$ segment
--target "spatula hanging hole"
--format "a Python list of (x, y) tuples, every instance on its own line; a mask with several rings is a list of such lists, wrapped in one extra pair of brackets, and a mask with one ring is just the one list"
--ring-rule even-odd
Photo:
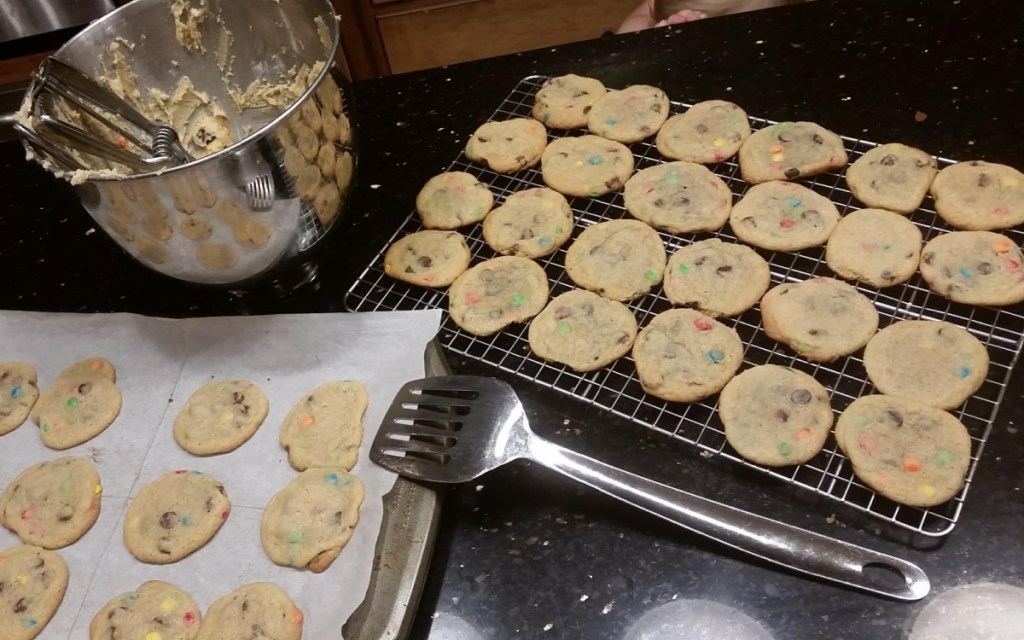
[(869, 582), (884, 590), (888, 591), (897, 590), (905, 587), (908, 583), (907, 577), (900, 571), (894, 567), (881, 563), (866, 563), (862, 569), (862, 572)]

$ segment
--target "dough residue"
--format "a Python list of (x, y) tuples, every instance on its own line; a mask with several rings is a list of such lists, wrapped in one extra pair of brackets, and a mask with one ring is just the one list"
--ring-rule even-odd
[(188, 0), (173, 0), (171, 4), (171, 10), (175, 25), (175, 32), (177, 40), (187, 51), (205, 53), (199, 28), (209, 15), (207, 0), (198, 0), (195, 6)]

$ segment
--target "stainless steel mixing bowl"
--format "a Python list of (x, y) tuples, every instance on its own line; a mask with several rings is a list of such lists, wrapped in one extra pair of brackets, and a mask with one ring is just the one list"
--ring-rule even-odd
[[(310, 250), (337, 222), (351, 184), (355, 159), (351, 130), (341, 89), (345, 79), (333, 67), (339, 40), (338, 22), (329, 0), (135, 0), (90, 25), (53, 55), (92, 77), (134, 82), (138, 87), (119, 87), (144, 106), (148, 96), (173, 97), (185, 76), (225, 112), (234, 144), (204, 157), (164, 171), (125, 176), (92, 174), (75, 186), (84, 207), (113, 240), (144, 265), (174, 278), (202, 284), (238, 284), (271, 273), (276, 267)], [(196, 141), (223, 134), (204, 125), (197, 114), (210, 112), (193, 94), (183, 99), (183, 121)], [(267, 88), (294, 82), (302, 68), (309, 83), (290, 95), (271, 89), (241, 108), (233, 99), (250, 87)], [(253, 107), (253, 102), (277, 102), (276, 106)]]

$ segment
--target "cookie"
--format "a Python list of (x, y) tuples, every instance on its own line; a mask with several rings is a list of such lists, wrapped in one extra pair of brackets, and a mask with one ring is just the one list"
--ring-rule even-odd
[(0, 524), (17, 534), (24, 543), (50, 549), (62, 548), (76, 541), (92, 527), (100, 512), (102, 487), (98, 473), (90, 462), (80, 457), (69, 456), (34, 464), (26, 468), (9, 484), (0, 498)]
[(953, 227), (966, 230), (987, 230), (1008, 229), (1024, 222), (1024, 173), (1005, 165), (980, 161), (970, 161), (955, 164), (945, 168), (936, 175), (930, 189), (938, 215)]
[(265, 394), (251, 382), (242, 380), (213, 381), (196, 390), (176, 418), (173, 425), (173, 436), (178, 445), (190, 453), (203, 456), (232, 451), (252, 437), (267, 416), (269, 405)]
[(605, 86), (598, 80), (573, 74), (548, 79), (537, 92), (532, 112), (533, 117), (553, 129), (568, 129), (586, 126), (588, 114), (595, 102), (607, 92)]
[(55, 552), (28, 545), (20, 545), (0, 552), (0, 638), (7, 640), (30, 640), (42, 632), (61, 604), (68, 584), (69, 574), (64, 560)]
[(868, 342), (864, 352), (864, 364), (868, 377), (880, 393), (903, 397), (941, 409), (950, 410), (961, 405), (980, 388), (988, 373), (989, 357), (985, 346), (969, 332), (957, 326), (942, 321), (898, 321), (881, 330)]
[(665, 295), (673, 304), (696, 309), (711, 317), (735, 316), (753, 307), (770, 286), (770, 269), (768, 263), (752, 249), (743, 245), (722, 242), (718, 239), (707, 239), (681, 248), (670, 258), (666, 268), (663, 287)]
[(401, 238), (390, 247), (384, 257), (384, 269), (386, 274), (396, 279), (416, 285), (430, 287), (442, 287), (450, 285), (456, 278), (468, 268), (471, 260), (471, 253), (463, 235), (454, 231), (426, 230), (407, 235)]
[(904, 398), (880, 395), (869, 395), (859, 398), (849, 405), (837, 420), (835, 433), (838, 446), (849, 458), (855, 475), (868, 486), (893, 501), (910, 506), (929, 507), (946, 502), (960, 491), (970, 464), (971, 442), (967, 429), (950, 413)]
[(934, 158), (922, 150), (897, 143), (890, 143), (870, 149), (849, 166), (845, 174), (847, 185), (854, 196), (868, 207), (883, 209), (906, 214), (915, 211), (921, 204), (930, 187), (937, 172), (937, 163)]
[(174, 585), (162, 581), (153, 580), (142, 583), (136, 590), (123, 593), (110, 600), (93, 618), (89, 627), (89, 640), (109, 640), (113, 638), (136, 638), (142, 640), (194, 640), (199, 631), (201, 616), (198, 606), (189, 594)]
[(755, 132), (742, 143), (738, 155), (742, 178), (748, 183), (757, 184), (773, 180), (790, 180), (819, 174), (846, 165), (848, 158), (841, 137), (813, 122), (782, 122), (764, 128)]
[(416, 208), (426, 228), (449, 230), (477, 222), (483, 219), (493, 206), (493, 196), (489, 188), (472, 175), (464, 172), (446, 172), (430, 178), (418, 194), (416, 200)]
[(258, 640), (300, 640), (302, 636), (303, 613), (281, 588), (271, 583), (252, 583), (243, 586), (213, 602), (207, 610), (195, 640), (219, 640), (251, 638), (255, 632)]
[(532, 118), (515, 118), (505, 121), (484, 123), (472, 134), (465, 148), (466, 155), (470, 160), (481, 163), (497, 173), (512, 173), (536, 165), (547, 144), (547, 130), (542, 124)]
[(122, 397), (116, 384), (97, 372), (74, 372), (60, 374), (52, 385), (43, 391), (31, 413), (32, 420), (40, 427), (40, 436), (45, 446), (59, 450), (68, 449), (89, 440), (103, 432), (114, 420), (120, 412)]
[(339, 467), (323, 467), (305, 470), (271, 498), (263, 512), (260, 531), (263, 547), (268, 556), (275, 564), (309, 569), (315, 573), (323, 572), (331, 565), (349, 541), (359, 518), (359, 509), (364, 497), (363, 485), (358, 477)]
[(494, 209), (483, 222), (482, 229), (484, 239), (491, 248), (502, 255), (517, 255), (529, 258), (539, 258), (553, 253), (569, 239), (573, 228), (573, 213), (564, 196), (549, 188), (533, 188), (510, 194), (501, 206)]
[(634, 159), (631, 151), (623, 144), (595, 136), (585, 136), (560, 138), (550, 142), (541, 157), (541, 168), (543, 181), (549, 187), (565, 195), (583, 197), (595, 197), (621, 189), (634, 170)]
[(838, 209), (829, 199), (799, 184), (780, 181), (769, 181), (750, 188), (734, 206), (730, 215), (730, 226), (740, 240), (754, 246), (777, 251), (795, 251), (825, 244), (839, 220), (840, 216)]
[(491, 335), (514, 323), (522, 322), (531, 318), (541, 311), (548, 300), (549, 288), (546, 273), (535, 261), (517, 256), (503, 256), (477, 264), (458, 277), (449, 288), (449, 315), (458, 326), (472, 334), (480, 336)]
[(589, 291), (573, 290), (562, 294), (553, 299), (531, 323), (528, 332), (528, 339), (532, 352), (542, 359), (563, 364), (578, 372), (587, 372), (601, 368), (629, 352), (637, 335), (637, 322), (632, 312), (622, 303), (607, 299)]
[(681, 161), (655, 165), (634, 174), (626, 183), (624, 191), (624, 206), (632, 216), (658, 229), (675, 234), (717, 230), (724, 226), (732, 209), (732, 193), (724, 181), (702, 165)]
[(168, 564), (186, 557), (204, 545), (215, 535), (229, 515), (231, 506), (222, 484), (211, 476), (195, 471), (179, 470), (164, 475), (147, 484), (132, 501), (126, 512), (123, 529), (124, 546), (140, 561), (155, 564)]
[(659, 152), (667, 158), (705, 164), (722, 162), (734, 156), (742, 144), (752, 133), (746, 112), (737, 105), (730, 102), (719, 100), (710, 100), (695, 104), (684, 113), (670, 117), (660, 129), (656, 138), (656, 145)]
[(831, 270), (843, 278), (862, 282), (878, 288), (883, 288), (906, 282), (916, 273), (921, 254), (922, 234), (916, 225), (902, 215), (882, 209), (863, 209), (847, 214), (838, 222), (828, 240), (825, 255), (826, 262)]
[(290, 466), (300, 471), (313, 467), (341, 467), (348, 470), (355, 466), (363, 433), (363, 416), (368, 405), (368, 394), (363, 384), (355, 380), (326, 382), (309, 393), (289, 411), (282, 424), (279, 441), (282, 447), (287, 449)]
[(790, 368), (769, 364), (748, 369), (730, 380), (720, 394), (718, 410), (727, 441), (743, 458), (761, 464), (774, 467), (801, 464), (813, 458), (821, 451), (831, 430), (834, 418), (827, 390), (810, 375)]
[(638, 378), (645, 392), (661, 399), (678, 402), (693, 402), (707, 397), (719, 391), (735, 374), (742, 363), (743, 345), (735, 330), (693, 309), (673, 309), (657, 314), (639, 334), (632, 349)]
[(656, 87), (645, 85), (633, 85), (618, 91), (609, 91), (594, 103), (588, 114), (587, 127), (591, 133), (615, 141), (625, 143), (637, 142), (656, 134), (669, 116), (669, 101), (665, 92)]
[(667, 258), (663, 242), (657, 232), (649, 225), (638, 220), (610, 220), (593, 224), (582, 232), (568, 249), (565, 258), (566, 274), (580, 287), (591, 290), (609, 299), (620, 301), (631, 300), (647, 293), (662, 281)]
[(69, 365), (58, 374), (57, 378), (82, 378), (97, 377), (104, 378), (112, 382), (116, 382), (116, 370), (113, 364), (107, 359), (100, 357), (90, 357), (73, 363)]
[(196, 259), (202, 266), (211, 271), (224, 271), (233, 268), (237, 263), (237, 255), (226, 243), (207, 242), (200, 245), (196, 250), (195, 255)]
[(1018, 246), (1007, 236), (988, 231), (960, 231), (939, 235), (928, 242), (922, 250), (919, 269), (924, 280), (933, 291), (953, 301), (967, 304), (993, 306), (1009, 305), (1024, 301), (1024, 256)]
[(764, 331), (770, 338), (787, 345), (804, 358), (817, 362), (830, 362), (861, 349), (876, 333), (880, 316), (871, 301), (850, 285), (832, 278), (818, 277), (803, 282), (780, 284), (766, 293), (760, 303)]
[(10, 432), (19, 427), (28, 417), (39, 397), (36, 372), (32, 366), (23, 362), (0, 362), (0, 436)]

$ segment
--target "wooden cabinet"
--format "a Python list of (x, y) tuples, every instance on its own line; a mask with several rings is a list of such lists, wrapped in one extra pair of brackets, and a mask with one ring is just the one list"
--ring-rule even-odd
[(341, 18), (342, 44), (354, 78), (359, 79), (416, 70), (589, 39), (614, 30), (635, 7), (637, 0), (334, 0)]

